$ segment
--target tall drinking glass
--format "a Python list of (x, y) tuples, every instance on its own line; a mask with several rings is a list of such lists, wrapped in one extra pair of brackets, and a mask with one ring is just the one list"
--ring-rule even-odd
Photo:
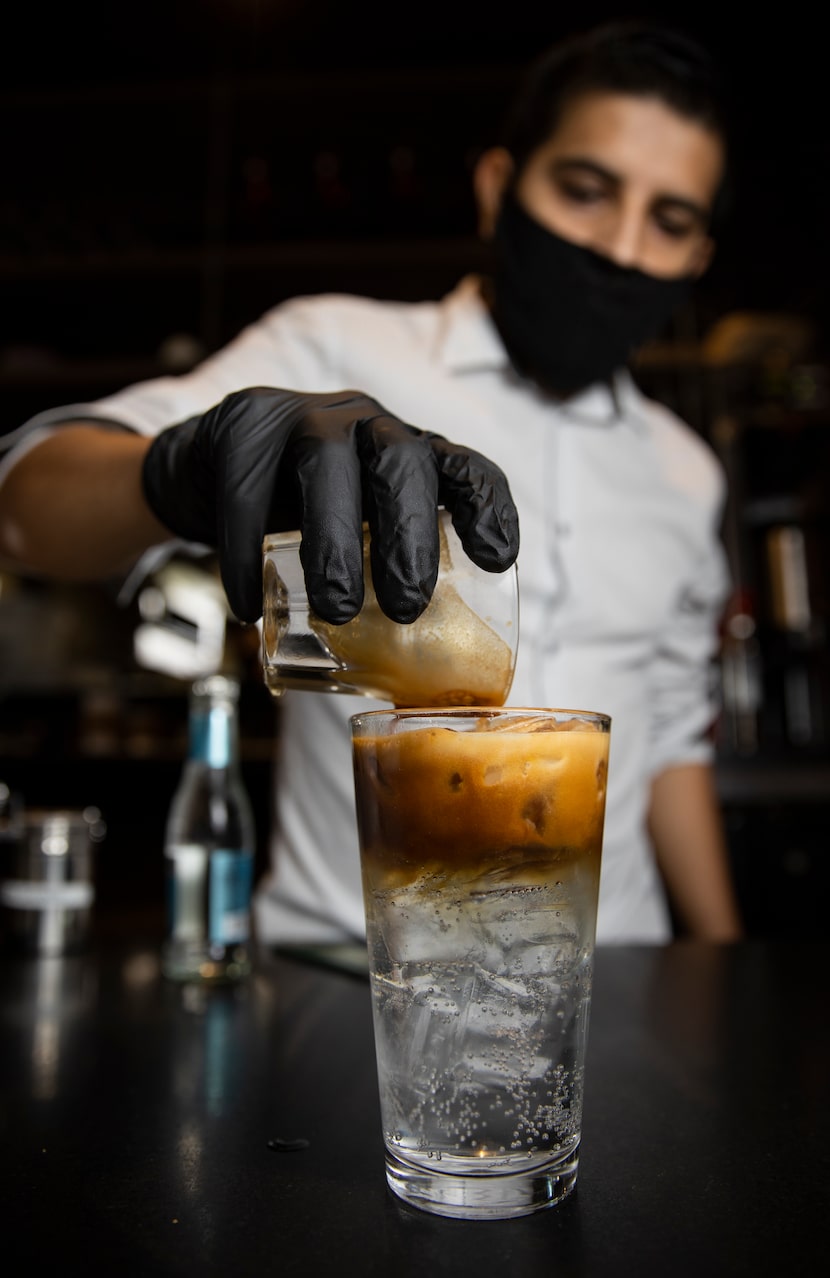
[(357, 807), (380, 1098), (388, 1184), (400, 1198), (429, 1212), (463, 1218), (496, 1218), (524, 1215), (559, 1202), (576, 1183), (611, 720), (600, 713), (553, 709), (471, 708), (366, 712), (351, 718)]

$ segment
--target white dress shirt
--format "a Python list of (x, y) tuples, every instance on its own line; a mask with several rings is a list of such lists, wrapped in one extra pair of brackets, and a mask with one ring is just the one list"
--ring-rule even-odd
[[(368, 393), (405, 421), (468, 445), (496, 461), (507, 475), (520, 516), (520, 641), (510, 704), (598, 710), (613, 717), (597, 940), (601, 942), (661, 942), (672, 935), (667, 905), (645, 827), (650, 780), (668, 766), (711, 759), (709, 731), (715, 712), (713, 672), (717, 621), (729, 583), (719, 529), (725, 486), (719, 463), (703, 440), (665, 408), (645, 399), (627, 373), (561, 403), (514, 373), (472, 276), (439, 302), (393, 303), (335, 294), (298, 298), (279, 305), (191, 373), (144, 382), (91, 404), (58, 408), (30, 421), (8, 464), (44, 429), (70, 417), (108, 419), (148, 435), (209, 408), (231, 391), (266, 384), (313, 392), (354, 388)], [(258, 936), (266, 942), (326, 943), (364, 935), (348, 724), (350, 714), (383, 703), (339, 695), (289, 693), (283, 698), (271, 869), (256, 890), (255, 913)]]

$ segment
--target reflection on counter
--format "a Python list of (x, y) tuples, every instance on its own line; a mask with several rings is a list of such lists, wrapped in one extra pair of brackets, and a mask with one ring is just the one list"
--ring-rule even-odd
[(79, 1061), (74, 1036), (83, 1036), (94, 1013), (98, 990), (98, 967), (89, 956), (42, 956), (32, 959), (26, 971), (28, 1004), (33, 1010), (29, 1051), (31, 1064), (30, 1083), (32, 1098), (38, 1101), (51, 1101), (72, 1085), (65, 1076), (66, 1060)]

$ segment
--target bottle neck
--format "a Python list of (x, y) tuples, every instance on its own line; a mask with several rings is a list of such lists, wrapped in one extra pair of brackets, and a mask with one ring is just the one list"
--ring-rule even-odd
[(204, 691), (200, 686), (195, 688), (191, 697), (189, 720), (189, 760), (214, 768), (234, 767), (238, 761), (238, 716), (235, 696), (225, 690), (218, 691)]

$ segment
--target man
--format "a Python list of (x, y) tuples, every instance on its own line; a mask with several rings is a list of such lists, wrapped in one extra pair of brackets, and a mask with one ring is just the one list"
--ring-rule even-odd
[[(724, 493), (720, 470), (706, 445), (668, 411), (644, 399), (623, 367), (636, 346), (656, 333), (712, 256), (711, 224), (727, 166), (724, 130), (705, 54), (681, 37), (631, 23), (595, 31), (551, 50), (532, 70), (498, 145), (483, 153), (473, 175), (482, 235), (493, 244), (493, 269), (485, 279), (467, 278), (440, 303), (394, 304), (341, 296), (299, 298), (277, 307), (191, 374), (139, 385), (96, 404), (57, 410), (29, 423), (4, 475), (0, 552), (34, 572), (85, 578), (110, 575), (171, 535), (217, 547), (228, 599), (242, 621), (258, 618), (261, 533), (302, 525), (304, 566), (312, 606), (331, 622), (346, 621), (361, 605), (359, 526), (365, 512), (373, 529), (373, 570), (381, 604), (396, 620), (412, 620), (425, 607), (436, 579), (435, 503), (450, 506), (469, 553), (491, 571), (503, 570), (516, 556), (521, 519), (521, 638), (511, 703), (599, 709), (614, 718), (597, 940), (660, 942), (672, 935), (668, 900), (691, 935), (726, 941), (741, 935), (710, 768), (710, 669), (727, 581), (718, 528)], [(259, 937), (282, 943), (337, 943), (363, 931), (347, 720), (367, 700), (290, 693), (284, 698), (272, 872), (257, 890)]]

